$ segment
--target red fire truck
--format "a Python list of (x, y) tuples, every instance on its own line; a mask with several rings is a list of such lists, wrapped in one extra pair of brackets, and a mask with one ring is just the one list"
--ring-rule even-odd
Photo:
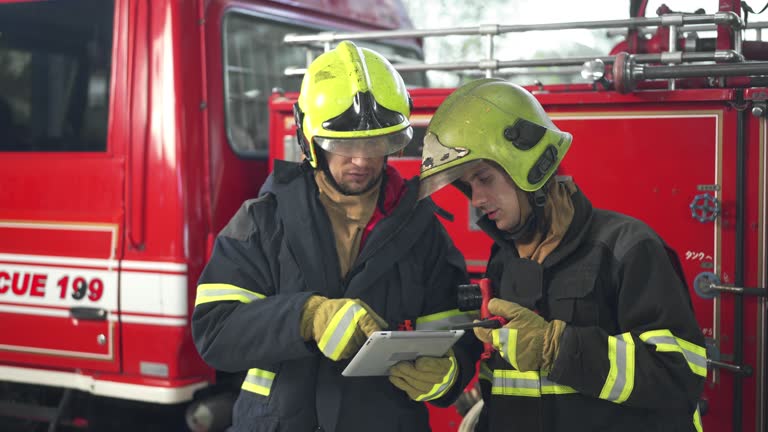
[[(627, 29), (627, 38), (608, 55), (597, 58), (514, 60), (484, 59), (473, 63), (488, 76), (533, 67), (571, 67), (584, 64), (583, 75), (593, 77), (592, 84), (539, 84), (529, 87), (561, 129), (571, 132), (575, 139), (560, 173), (572, 176), (596, 206), (628, 213), (650, 224), (678, 253), (686, 274), (696, 315), (708, 344), (708, 378), (700, 408), (705, 431), (768, 431), (766, 412), (768, 312), (766, 297), (766, 226), (768, 114), (768, 61), (768, 42), (747, 39), (740, 1), (724, 0), (708, 6), (717, 13), (676, 14), (662, 5), (658, 17), (645, 17), (646, 0), (632, 0), (629, 19), (543, 26), (539, 25), (487, 26), (404, 32), (321, 35), (313, 37), (287, 37), (287, 42), (354, 40), (388, 37), (427, 37), (450, 34), (473, 34), (490, 39), (504, 33), (548, 29)], [(491, 241), (472, 223), (476, 217), (465, 197), (451, 188), (444, 188), (433, 196), (436, 203), (454, 215), (454, 221), (444, 223), (467, 259), (469, 269), (476, 275), (483, 274)], [(413, 89), (415, 138), (401, 157), (389, 159), (407, 178), (419, 173), (422, 134), (432, 114), (452, 89)], [(291, 107), (296, 94), (274, 94), (271, 103), (270, 159), (297, 158)], [(464, 62), (397, 66), (402, 71), (427, 69), (458, 70), (473, 66)], [(442, 410), (431, 421), (436, 431), (455, 428), (456, 416)]]
[[(191, 341), (189, 323), (197, 281), (215, 237), (243, 200), (255, 196), (267, 173), (267, 100), (273, 86), (297, 91), (301, 77), (284, 77), (284, 67), (304, 61), (306, 50), (282, 45), (284, 34), (335, 30), (352, 31), (406, 28), (411, 25), (400, 1), (322, 0), (0, 0), (0, 400), (0, 413), (77, 426), (100, 430), (117, 430), (115, 423), (97, 428), (93, 421), (108, 421), (107, 407), (125, 408), (121, 400), (152, 407), (181, 405), (217, 395), (213, 384), (224, 378), (201, 361)], [(421, 46), (414, 39), (372, 46), (391, 58), (422, 59)], [(421, 73), (407, 75), (411, 85), (424, 86)], [(129, 424), (127, 414), (111, 420)], [(221, 418), (195, 420), (221, 423)]]
[[(145, 408), (164, 406), (180, 407), (195, 399), (202, 411), (227, 412), (214, 384), (231, 378), (207, 368), (193, 348), (188, 327), (197, 277), (210, 251), (213, 238), (245, 198), (254, 196), (268, 171), (268, 160), (288, 158), (295, 147), (291, 106), (296, 93), (273, 94), (268, 116), (266, 99), (273, 87), (296, 91), (300, 77), (285, 77), (282, 69), (303, 63), (306, 51), (282, 46), (283, 35), (331, 30), (350, 32), (408, 27), (409, 22), (397, 1), (290, 0), (0, 0), (0, 329), (0, 412), (74, 426), (116, 431), (115, 425), (96, 427), (129, 400)], [(530, 87), (561, 127), (576, 136), (562, 173), (574, 176), (596, 205), (632, 214), (653, 226), (681, 255), (701, 328), (709, 342), (710, 371), (701, 411), (706, 431), (766, 431), (766, 299), (766, 219), (766, 81), (764, 43), (742, 39), (739, 1), (719, 1), (719, 14), (643, 18), (645, 1), (631, 0), (631, 19), (591, 25), (629, 29), (625, 42), (589, 66), (597, 81), (581, 85), (539, 85)], [(467, 200), (447, 188), (434, 198), (456, 218), (447, 225), (477, 276), (483, 271), (490, 241), (474, 228)], [(431, 115), (451, 89), (413, 88), (414, 124), (423, 131)], [(421, 59), (417, 42), (374, 43), (377, 36), (359, 38), (393, 59)], [(500, 68), (581, 64), (590, 59), (477, 62), (489, 74)], [(408, 177), (418, 172), (419, 137), (394, 164)], [(454, 410), (432, 410), (435, 431), (456, 430), (459, 419)], [(534, 26), (488, 26), (462, 31), (492, 36), (494, 32), (535, 30)], [(424, 87), (424, 76), (416, 66), (401, 67), (411, 87)], [(715, 25), (716, 36), (696, 38), (693, 26)], [(345, 34), (325, 35), (318, 39), (328, 45)], [(193, 416), (193, 420), (221, 423), (222, 419)], [(460, 66), (447, 64), (428, 68), (455, 70)], [(658, 27), (651, 36), (640, 29)]]

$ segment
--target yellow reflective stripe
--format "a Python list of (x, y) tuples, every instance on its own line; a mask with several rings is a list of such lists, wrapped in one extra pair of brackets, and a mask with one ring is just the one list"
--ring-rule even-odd
[(428, 401), (436, 399), (444, 395), (449, 390), (456, 380), (457, 372), (457, 366), (455, 357), (451, 354), (449, 357), (451, 364), (449, 370), (440, 382), (436, 384), (425, 394), (417, 397), (416, 401)]
[(541, 387), (541, 394), (544, 395), (550, 394), (552, 395), (571, 394), (578, 393), (576, 390), (568, 386), (558, 384), (548, 379), (548, 374), (542, 371), (540, 379)]
[(255, 368), (249, 370), (245, 378), (241, 387), (244, 390), (262, 395), (263, 396), (269, 396), (274, 379), (276, 375), (275, 373), (271, 371)]
[(658, 352), (677, 352), (683, 356), (692, 372), (705, 378), (707, 374), (706, 349), (702, 347), (675, 336), (667, 329), (656, 330), (645, 332), (639, 336), (644, 343), (655, 345)]
[[(489, 368), (487, 373), (493, 375), (492, 386), (491, 393), (497, 395), (530, 397), (540, 397), (544, 395), (555, 395), (576, 394), (578, 391), (568, 386), (558, 384), (548, 379), (548, 373), (544, 372), (540, 373), (536, 371), (522, 372), (514, 370), (495, 370), (491, 372)], [(481, 380), (482, 378), (484, 364), (481, 362)]]
[(626, 333), (617, 337), (609, 336), (608, 341), (608, 356), (610, 364), (609, 372), (599, 397), (617, 403), (623, 403), (629, 398), (634, 386), (635, 364), (635, 354), (634, 341), (630, 333)]
[(479, 379), (485, 380), (491, 382), (493, 377), (493, 372), (490, 368), (485, 361), (481, 361), (480, 365), (479, 374)]
[(617, 339), (609, 335), (608, 340), (608, 355), (610, 366), (606, 380), (599, 396), (602, 399), (607, 399), (608, 395), (615, 384), (618, 373), (616, 362), (616, 351)]
[(533, 397), (541, 397), (539, 373), (535, 371), (523, 372), (515, 370), (494, 370), (491, 393), (495, 395)]
[(541, 391), (542, 395), (556, 395), (573, 394), (578, 393), (578, 391), (568, 386), (556, 385), (558, 384), (552, 385), (545, 385), (542, 381)]
[(693, 418), (693, 422), (696, 432), (703, 432), (703, 427), (702, 427), (700, 414), (698, 406), (697, 406), (696, 410), (695, 410)]
[(416, 323), (416, 330), (438, 330), (449, 329), (455, 325), (471, 323), (473, 319), (473, 312), (464, 312), (457, 309), (454, 309), (433, 314), (427, 315), (417, 318)]
[(353, 335), (359, 320), (367, 311), (361, 306), (353, 301), (347, 301), (332, 318), (328, 326), (325, 330), (318, 343), (318, 347), (326, 356), (332, 360), (338, 360), (342, 352)]
[(634, 388), (634, 381), (636, 369), (635, 368), (635, 346), (633, 337), (629, 332), (621, 335), (626, 343), (627, 353), (627, 367), (626, 384), (624, 390), (621, 394), (618, 403), (621, 403), (627, 400), (630, 396)]
[(207, 283), (198, 285), (195, 303), (195, 306), (206, 303), (220, 301), (237, 301), (243, 303), (249, 303), (255, 300), (265, 299), (265, 295), (238, 287), (234, 285), (221, 283)]
[(503, 328), (494, 330), (491, 332), (493, 345), (504, 359), (506, 359), (516, 370), (518, 367), (516, 356), (516, 346), (518, 330), (503, 327)]

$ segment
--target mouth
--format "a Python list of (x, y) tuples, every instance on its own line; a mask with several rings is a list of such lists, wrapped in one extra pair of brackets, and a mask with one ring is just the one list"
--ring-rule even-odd
[(369, 177), (369, 173), (367, 172), (348, 172), (343, 175), (346, 177), (353, 180), (363, 180)]
[(489, 220), (494, 220), (498, 212), (498, 210), (496, 210), (492, 211), (486, 212), (486, 215)]

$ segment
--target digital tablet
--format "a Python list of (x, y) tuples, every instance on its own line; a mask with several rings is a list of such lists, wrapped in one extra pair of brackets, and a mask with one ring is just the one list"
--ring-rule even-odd
[(350, 377), (357, 376), (386, 376), (390, 367), (401, 361), (412, 360), (422, 356), (439, 357), (444, 356), (456, 341), (464, 334), (464, 330), (441, 330), (439, 331), (383, 331), (373, 333), (344, 370), (341, 375)]

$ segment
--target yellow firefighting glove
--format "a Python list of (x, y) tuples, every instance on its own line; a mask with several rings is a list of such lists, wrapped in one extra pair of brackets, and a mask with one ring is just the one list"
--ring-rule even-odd
[(370, 334), (387, 327), (387, 323), (380, 317), (366, 304), (362, 300), (344, 298), (340, 299), (330, 299), (320, 296), (311, 296), (305, 304), (302, 311), (300, 328), (302, 338), (306, 341), (314, 339), (321, 352), (327, 357), (335, 361), (352, 357), (367, 339)]
[(451, 349), (444, 357), (439, 358), (433, 357), (420, 357), (413, 361), (402, 361), (390, 368), (389, 380), (396, 387), (406, 392), (413, 401), (428, 401), (440, 398), (452, 387), (458, 376), (457, 361)]
[(499, 329), (474, 328), (475, 335), (483, 342), (491, 343), (498, 352), (516, 369), (523, 372), (527, 371), (550, 370), (557, 356), (561, 336), (566, 326), (565, 322), (558, 320), (547, 321), (532, 311), (515, 303), (493, 298), (489, 303), (488, 308), (490, 313), (507, 319), (508, 323)]

